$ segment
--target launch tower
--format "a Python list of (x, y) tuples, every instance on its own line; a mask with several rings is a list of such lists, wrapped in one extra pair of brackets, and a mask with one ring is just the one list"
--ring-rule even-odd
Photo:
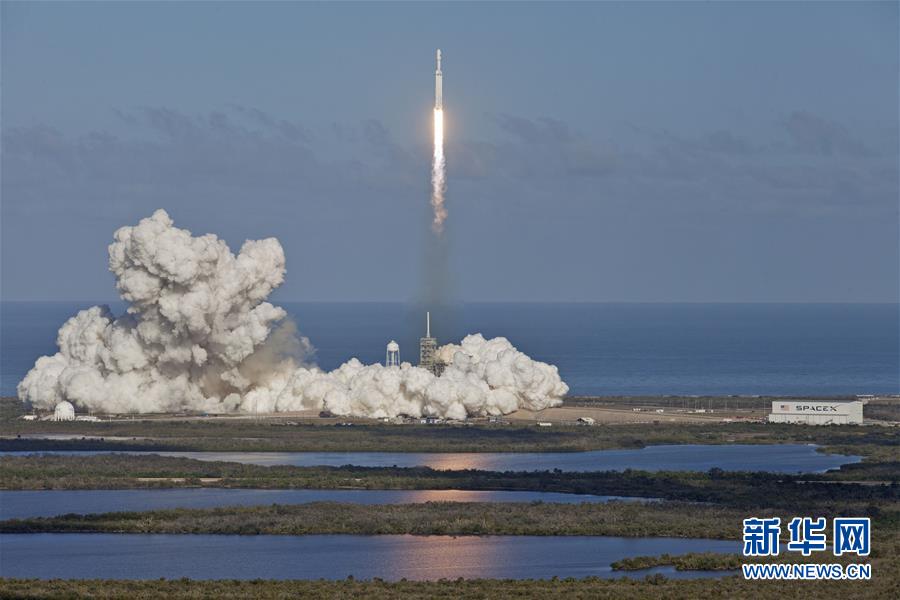
[(426, 369), (430, 371), (436, 376), (440, 376), (447, 365), (436, 357), (437, 349), (437, 339), (431, 336), (430, 327), (430, 312), (426, 312), (426, 333), (425, 337), (420, 338), (420, 353), (418, 366)]
[(427, 369), (433, 372), (433, 368), (437, 346), (437, 342), (436, 338), (431, 337), (430, 328), (430, 312), (426, 312), (426, 333), (425, 337), (420, 338), (420, 345), (419, 366)]

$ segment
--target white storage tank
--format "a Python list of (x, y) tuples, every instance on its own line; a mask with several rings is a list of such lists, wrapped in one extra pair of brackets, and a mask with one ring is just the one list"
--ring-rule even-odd
[(67, 401), (62, 401), (56, 405), (52, 419), (54, 421), (75, 421), (75, 410), (73, 405)]
[(768, 421), (774, 423), (789, 423), (815, 425), (844, 424), (863, 424), (863, 401), (817, 401), (795, 400), (777, 400), (772, 402), (772, 411), (769, 416)]
[(396, 341), (392, 340), (387, 344), (386, 351), (386, 356), (385, 367), (400, 367), (399, 350), (399, 345)]

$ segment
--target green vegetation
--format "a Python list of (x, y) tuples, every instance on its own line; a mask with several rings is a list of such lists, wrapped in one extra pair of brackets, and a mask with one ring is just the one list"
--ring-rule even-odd
[(635, 571), (661, 566), (674, 566), (677, 571), (730, 571), (740, 569), (742, 563), (749, 562), (747, 558), (737, 554), (701, 553), (690, 553), (679, 555), (672, 555), (668, 553), (656, 556), (643, 556), (624, 558), (611, 564), (612, 570)]
[(25, 414), (25, 408), (22, 402), (16, 398), (2, 397), (0, 400), (0, 423), (10, 422), (24, 414)]
[[(636, 448), (660, 444), (724, 444), (813, 443), (825, 446), (826, 451), (859, 454), (871, 459), (900, 461), (900, 437), (896, 429), (874, 426), (838, 426), (820, 427), (780, 424), (743, 423), (676, 423), (599, 425), (591, 427), (564, 427), (540, 428), (527, 425), (390, 425), (367, 422), (346, 426), (291, 422), (281, 418), (261, 421), (246, 420), (130, 421), (65, 423), (13, 421), (0, 424), (0, 451), (79, 450), (234, 451), (322, 451), (463, 452), (564, 452), (619, 448)], [(30, 435), (46, 433), (67, 434), (86, 438), (69, 440), (25, 439)]]
[[(42, 518), (14, 519), (0, 522), (0, 533), (158, 533), (183, 534), (286, 535), (338, 534), (491, 535), (602, 535), (632, 537), (706, 537), (720, 539), (738, 539), (747, 510), (721, 506), (674, 502), (654, 503), (615, 502), (600, 504), (430, 502), (413, 504), (367, 505), (326, 502), (304, 504), (204, 509), (179, 509), (82, 515), (73, 514)], [(816, 507), (815, 512), (826, 516), (870, 514), (874, 517), (873, 527), (879, 536), (892, 536), (900, 529), (900, 503), (884, 504), (876, 511), (856, 510), (843, 507), (833, 512)], [(797, 511), (790, 508), (775, 509), (755, 508), (754, 516), (780, 516), (786, 523)]]
[(752, 598), (763, 600), (806, 600), (810, 598), (868, 598), (895, 599), (898, 591), (896, 578), (878, 576), (889, 567), (876, 564), (873, 568), (874, 578), (870, 581), (823, 581), (767, 582), (746, 581), (736, 576), (712, 580), (672, 580), (658, 574), (641, 579), (603, 579), (599, 578), (534, 580), (443, 580), (431, 582), (403, 581), (398, 582), (345, 580), (281, 581), (264, 580), (242, 581), (229, 580), (197, 581), (188, 579), (136, 581), (130, 580), (56, 580), (0, 579), (0, 597), (88, 599), (126, 598), (140, 600), (164, 597), (170, 600), (206, 598), (228, 600), (254, 597), (265, 600), (296, 598), (321, 599), (349, 598), (430, 600), (435, 599), (455, 600), (509, 598), (549, 598), (639, 600), (650, 598), (673, 600)]
[(900, 398), (878, 398), (869, 401), (864, 407), (864, 417), (867, 418), (889, 421), (896, 421), (900, 422)]
[[(680, 571), (735, 571), (741, 569), (741, 564), (756, 563), (819, 563), (826, 562), (830, 564), (839, 563), (844, 564), (861, 562), (859, 558), (851, 555), (839, 557), (827, 556), (827, 561), (823, 561), (822, 555), (812, 554), (807, 557), (797, 554), (783, 555), (776, 557), (758, 557), (748, 558), (736, 553), (732, 554), (706, 553), (688, 553), (679, 555), (664, 554), (655, 556), (642, 556), (625, 558), (611, 563), (612, 569), (618, 571), (639, 571), (655, 567), (666, 566), (671, 566)], [(882, 536), (878, 542), (890, 544), (891, 539), (900, 539)]]
[(651, 503), (615, 502), (607, 504), (499, 503), (434, 502), (396, 505), (368, 505), (316, 502), (306, 504), (110, 513), (94, 515), (67, 515), (0, 522), (0, 533), (31, 533), (64, 532), (273, 535), (346, 534), (483, 535), (583, 535), (691, 537), (703, 536), (722, 539), (735, 539), (740, 533), (743, 513), (734, 509), (676, 503)]

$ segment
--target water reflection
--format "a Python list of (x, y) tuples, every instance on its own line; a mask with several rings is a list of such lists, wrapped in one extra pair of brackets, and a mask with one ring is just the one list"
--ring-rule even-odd
[[(636, 449), (580, 452), (516, 453), (405, 453), (369, 452), (158, 452), (159, 455), (214, 461), (226, 461), (260, 465), (329, 466), (351, 465), (373, 467), (401, 467), (428, 466), (436, 469), (510, 471), (561, 470), (570, 472), (639, 470), (706, 471), (715, 468), (731, 471), (761, 471), (785, 473), (816, 473), (838, 468), (844, 464), (859, 462), (861, 457), (817, 452), (817, 446), (810, 444), (748, 445), (725, 444), (721, 445), (659, 445)], [(52, 452), (5, 452), (0, 455), (45, 453), (50, 454), (92, 454), (105, 452), (56, 451)]]
[(859, 462), (862, 457), (819, 453), (816, 446), (804, 444), (751, 445), (731, 444), (727, 445), (662, 445), (643, 448), (579, 452), (517, 453), (397, 453), (375, 452), (336, 453), (328, 452), (300, 453), (231, 453), (199, 452), (159, 453), (171, 456), (182, 456), (204, 460), (224, 460), (263, 465), (328, 466), (353, 465), (379, 467), (397, 466), (401, 467), (424, 466), (445, 470), (533, 471), (559, 469), (568, 472), (640, 470), (707, 471), (713, 467), (729, 471), (762, 471), (787, 473), (820, 472), (837, 468), (844, 464)]
[[(341, 579), (350, 575), (364, 579), (379, 577), (386, 579), (492, 578), (617, 577), (627, 574), (611, 571), (610, 562), (629, 556), (695, 552), (739, 552), (739, 543), (731, 541), (670, 538), (626, 538), (579, 536), (563, 537), (541, 536), (357, 536), (353, 535), (299, 536), (153, 535), (112, 534), (24, 534), (0, 536), (0, 576), (50, 578), (151, 578), (240, 579)], [(688, 572), (673, 572), (676, 576), (693, 577), (699, 574)]]
[(444, 543), (422, 543), (421, 539), (410, 540), (402, 535), (390, 540), (382, 546), (382, 558), (385, 566), (399, 566), (405, 578), (418, 580), (465, 577), (473, 578), (482, 577), (497, 577), (491, 573), (502, 572), (509, 567), (510, 549), (507, 544), (499, 543), (497, 538), (492, 538), (472, 536), (436, 537), (436, 541)]

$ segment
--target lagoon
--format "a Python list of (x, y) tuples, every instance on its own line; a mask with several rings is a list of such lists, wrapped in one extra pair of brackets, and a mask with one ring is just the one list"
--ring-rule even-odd
[[(860, 456), (820, 453), (814, 444), (732, 444), (710, 445), (684, 444), (647, 446), (639, 449), (622, 449), (581, 452), (505, 453), (490, 452), (476, 453), (356, 452), (223, 452), (159, 451), (152, 454), (209, 461), (235, 462), (265, 466), (286, 465), (309, 467), (314, 466), (412, 467), (425, 466), (441, 470), (536, 471), (557, 469), (568, 472), (643, 470), (648, 471), (707, 471), (714, 468), (730, 471), (760, 471), (780, 473), (820, 473), (862, 460)], [(50, 454), (82, 455), (115, 453), (142, 454), (147, 452), (95, 451), (26, 451), (22, 452), (0, 452), (0, 457), (7, 455)]]
[(641, 578), (656, 571), (672, 577), (722, 576), (728, 573), (680, 572), (671, 569), (647, 570), (629, 574), (612, 571), (610, 563), (625, 557), (694, 552), (738, 552), (741, 546), (735, 541), (669, 538), (632, 538), (593, 536), (428, 536), (394, 535), (368, 536), (348, 535), (270, 536), (97, 534), (5, 534), (0, 537), (0, 577), (85, 579), (89, 578), (142, 579), (189, 577), (195, 579), (343, 579), (351, 575), (358, 579), (425, 580), (465, 578), (485, 578), (618, 577), (627, 575)]
[(860, 461), (862, 457), (819, 453), (816, 445), (794, 444), (756, 445), (733, 444), (729, 445), (659, 445), (636, 449), (622, 449), (579, 452), (513, 453), (447, 453), (319, 452), (276, 453), (254, 452), (159, 452), (165, 456), (177, 456), (202, 460), (229, 461), (260, 465), (333, 466), (353, 465), (371, 467), (404, 467), (425, 466), (441, 470), (534, 471), (557, 469), (570, 472), (642, 470), (651, 471), (707, 471), (714, 468), (730, 471), (761, 471), (785, 473), (805, 473), (822, 472)]

